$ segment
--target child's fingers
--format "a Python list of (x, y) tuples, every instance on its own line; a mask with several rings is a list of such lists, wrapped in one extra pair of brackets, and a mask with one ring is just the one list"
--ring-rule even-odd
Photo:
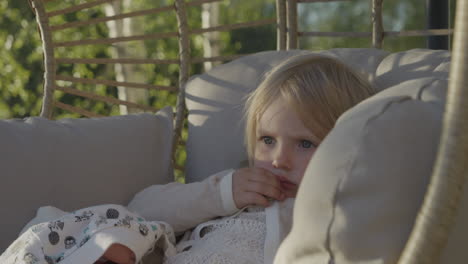
[(254, 192), (245, 192), (244, 197), (246, 198), (247, 202), (247, 204), (251, 205), (255, 205), (264, 207), (268, 207), (270, 204), (270, 203), (266, 197), (258, 193)]
[[(284, 200), (286, 196), (282, 192), (281, 185), (277, 177), (266, 170), (261, 168), (243, 168), (236, 170), (232, 177), (232, 189), (234, 202), (237, 208), (241, 208), (245, 206), (255, 204), (263, 206), (269, 206), (268, 198), (279, 200)], [(256, 193), (256, 195), (250, 194), (246, 197), (244, 196), (248, 193)]]
[(260, 195), (272, 198), (276, 200), (283, 200), (285, 197), (280, 188), (278, 188), (272, 185), (260, 182), (251, 181), (247, 184), (246, 189), (246, 191), (250, 192), (254, 192), (260, 194)]
[(249, 181), (258, 182), (265, 184), (267, 184), (279, 189), (281, 189), (281, 185), (280, 182), (276, 176), (270, 172), (264, 169), (259, 169), (258, 172), (253, 174), (249, 177)]
[(284, 194), (286, 198), (295, 198), (297, 194), (298, 188), (298, 186), (297, 186), (293, 188), (283, 188), (282, 191)]

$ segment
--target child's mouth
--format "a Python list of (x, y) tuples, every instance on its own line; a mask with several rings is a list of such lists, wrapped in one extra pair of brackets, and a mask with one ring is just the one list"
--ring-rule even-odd
[(278, 176), (278, 178), (280, 182), (281, 187), (286, 190), (296, 189), (297, 188), (297, 184), (294, 183), (287, 179), (286, 177), (282, 176)]

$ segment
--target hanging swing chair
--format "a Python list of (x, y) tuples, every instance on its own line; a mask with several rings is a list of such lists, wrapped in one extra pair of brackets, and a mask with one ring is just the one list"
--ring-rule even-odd
[[(53, 10), (47, 9), (54, 0), (29, 0), (36, 17), (43, 46), (44, 66), (44, 92), (41, 115), (22, 121), (0, 121), (0, 143), (8, 154), (2, 155), (5, 182), (0, 188), (1, 208), (15, 217), (6, 218), (1, 230), (0, 251), (4, 250), (15, 238), (26, 222), (34, 217), (37, 207), (52, 204), (67, 211), (103, 203), (127, 204), (135, 193), (149, 185), (174, 181), (174, 171), (184, 171), (186, 183), (197, 181), (226, 168), (237, 168), (246, 159), (241, 124), (243, 97), (255, 88), (264, 73), (286, 58), (302, 54), (317, 53), (336, 57), (365, 75), (378, 90), (377, 94), (345, 113), (314, 156), (298, 194), (291, 233), (279, 248), (276, 263), (464, 263), (468, 257), (468, 251), (463, 249), (468, 237), (468, 196), (463, 192), (468, 164), (468, 112), (464, 106), (468, 104), (468, 2), (458, 0), (455, 29), (390, 32), (384, 30), (382, 20), (383, 0), (372, 0), (372, 32), (298, 32), (298, 5), (328, 0), (276, 0), (276, 16), (248, 22), (199, 28), (187, 23), (192, 10), (219, 0), (174, 1), (173, 5), (143, 8), (129, 12), (106, 11), (105, 17), (88, 11), (113, 2), (113, 0), (94, 0)], [(198, 57), (191, 47), (198, 35), (269, 25), (277, 29), (276, 49), (247, 54), (207, 57)], [(86, 76), (66, 70), (77, 69), (78, 65), (109, 65), (123, 72), (131, 65), (153, 65), (176, 66), (177, 81), (163, 84), (154, 79), (147, 82), (134, 81), (129, 75)], [(429, 36), (448, 35), (454, 33), (452, 52), (420, 49), (392, 53), (382, 50), (384, 38), (391, 36)], [(298, 38), (306, 36), (338, 36), (371, 38), (373, 47), (350, 49), (342, 48), (320, 51), (298, 50)], [(163, 12), (173, 12), (172, 31), (142, 32), (136, 35), (126, 35), (123, 21), (131, 19), (135, 23), (145, 23), (144, 16), (156, 17)], [(138, 50), (142, 48), (125, 43), (159, 41), (168, 40), (167, 45), (178, 44), (178, 54), (171, 59), (166, 56), (128, 57), (124, 48)], [(177, 95), (177, 102), (169, 107), (159, 108), (121, 95), (131, 89), (147, 91), (164, 91), (157, 96)], [(61, 101), (64, 95), (115, 106), (128, 115), (105, 117), (88, 109), (71, 105)], [(69, 34), (70, 39), (60, 39), (54, 33), (82, 27), (84, 32), (96, 32), (105, 23), (117, 30), (106, 38), (88, 38), (85, 33), (78, 35)], [(115, 51), (100, 57), (72, 57), (76, 49), (85, 55), (89, 46), (107, 46)], [(199, 64), (221, 62), (205, 73), (191, 75), (191, 71)], [(69, 112), (88, 118), (53, 120), (58, 112)], [(112, 95), (101, 93), (85, 86), (118, 88)], [(187, 157), (185, 164), (178, 164), (175, 158), (185, 148)], [(188, 127), (188, 136), (184, 134), (184, 126)]]

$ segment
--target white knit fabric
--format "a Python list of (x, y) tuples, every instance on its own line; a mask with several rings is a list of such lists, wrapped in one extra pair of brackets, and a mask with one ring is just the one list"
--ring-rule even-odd
[(263, 264), (263, 254), (266, 230), (266, 226), (265, 211), (260, 208), (249, 208), (237, 215), (230, 217), (225, 217), (207, 222), (197, 226), (191, 234), (188, 240), (179, 242), (177, 246), (178, 254), (167, 259), (166, 264), (183, 264), (187, 263), (194, 264), (259, 264)]

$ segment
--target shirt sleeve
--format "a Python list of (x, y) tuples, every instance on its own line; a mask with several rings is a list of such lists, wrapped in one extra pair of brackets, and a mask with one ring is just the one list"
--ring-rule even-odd
[(232, 182), (232, 178), (234, 171), (235, 170), (230, 170), (222, 179), (220, 185), (221, 195), (223, 206), (225, 211), (230, 213), (231, 214), (239, 210), (236, 206), (235, 203), (233, 195)]
[[(237, 211), (232, 196), (232, 176), (233, 170), (229, 169), (213, 175), (200, 182), (185, 184), (175, 182), (164, 185), (153, 185), (137, 193), (128, 205), (128, 209), (140, 215), (147, 220), (152, 221), (164, 221), (171, 225), (176, 233), (180, 233), (216, 217), (229, 215)], [(230, 193), (227, 188), (231, 188)]]

